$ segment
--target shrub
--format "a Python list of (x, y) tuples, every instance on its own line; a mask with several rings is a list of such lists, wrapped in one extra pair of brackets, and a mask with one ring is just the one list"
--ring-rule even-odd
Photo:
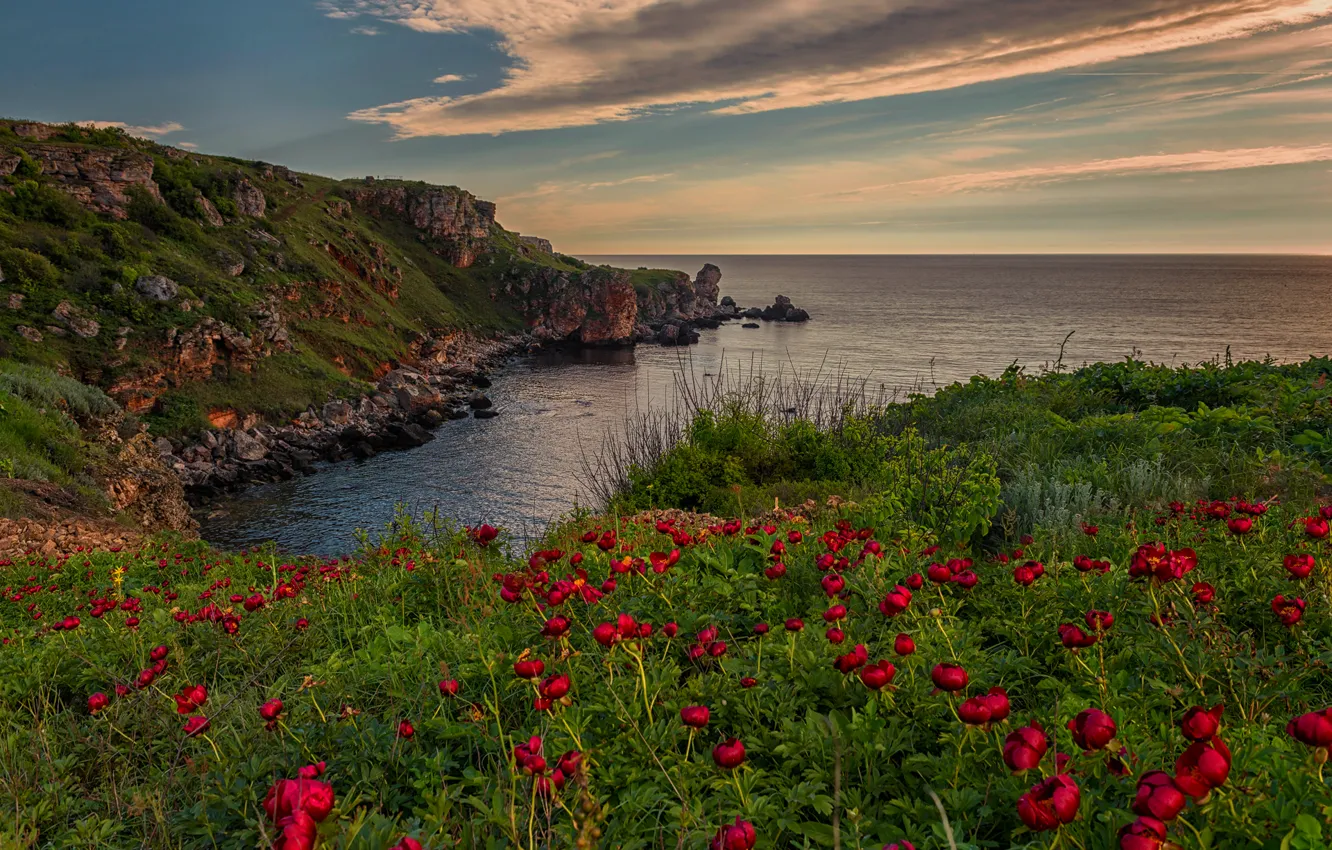
[(21, 291), (30, 294), (37, 292), (43, 288), (55, 285), (59, 279), (59, 273), (53, 264), (43, 256), (26, 250), (14, 247), (0, 248), (0, 267), (4, 272), (6, 280)]
[(89, 215), (73, 198), (48, 184), (30, 180), (23, 180), (12, 186), (12, 194), (0, 193), (0, 210), (20, 220), (46, 223), (65, 228), (74, 228)]

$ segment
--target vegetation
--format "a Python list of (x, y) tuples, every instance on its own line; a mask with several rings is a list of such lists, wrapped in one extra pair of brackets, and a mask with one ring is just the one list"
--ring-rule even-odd
[[(1332, 740), (1332, 591), (1324, 450), (1327, 362), (1287, 366), (1253, 363), (1171, 371), (1133, 362), (1029, 377), (1015, 370), (895, 404), (872, 403), (861, 385), (747, 384), (744, 392), (697, 393), (683, 420), (645, 420), (606, 458), (633, 459), (606, 515), (574, 515), (521, 555), (495, 530), (403, 518), (346, 560), (289, 559), (266, 550), (232, 554), (161, 538), (136, 551), (84, 553), (54, 561), (35, 555), (1, 566), (0, 795), (13, 813), (4, 828), (16, 846), (367, 848), (542, 847), (1116, 848), (1319, 848), (1332, 837), (1332, 780), (1323, 769)], [(856, 496), (776, 509), (746, 494), (800, 486)], [(673, 510), (680, 506), (725, 509), (729, 520)]]
[[(119, 409), (104, 393), (44, 368), (0, 359), (0, 478), (18, 478), (60, 485), (82, 495), (94, 506), (102, 501), (88, 476), (90, 464), (99, 456), (99, 449), (85, 441), (80, 425), (114, 413)], [(16, 515), (22, 506), (8, 490), (0, 489), (0, 516)]]

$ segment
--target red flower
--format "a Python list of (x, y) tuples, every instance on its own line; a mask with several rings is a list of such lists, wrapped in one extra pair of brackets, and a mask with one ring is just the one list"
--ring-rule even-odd
[(424, 850), (423, 846), (419, 840), (410, 837), (404, 836), (397, 844), (392, 846), (389, 850)]
[(700, 729), (706, 727), (710, 719), (710, 709), (706, 706), (685, 706), (680, 711), (681, 719), (684, 725), (696, 729)]
[(757, 680), (752, 677), (741, 677), (740, 682), (741, 686), (746, 689), (752, 688), (757, 684)]
[(674, 638), (678, 633), (678, 624), (674, 622), (669, 622), (664, 625), (662, 630), (667, 638)]
[(1276, 614), (1283, 625), (1290, 627), (1298, 623), (1302, 618), (1306, 605), (1302, 598), (1277, 595), (1273, 600), (1271, 604), (1272, 611)]
[(1115, 736), (1117, 729), (1115, 722), (1109, 715), (1096, 708), (1088, 708), (1081, 712), (1067, 724), (1076, 744), (1085, 751), (1093, 751), (1103, 749)]
[[(1181, 729), (1185, 737), (1192, 741), (1208, 741), (1217, 733), (1224, 708), (1224, 704), (1218, 704), (1210, 709), (1195, 706), (1188, 709), (1181, 720)], [(1170, 818), (1161, 818), (1166, 821)]]
[(784, 576), (787, 570), (785, 565), (782, 561), (778, 561), (773, 564), (764, 570), (764, 573), (767, 578), (774, 581)]
[(1329, 535), (1329, 520), (1321, 517), (1310, 517), (1305, 520), (1305, 530), (1308, 537), (1319, 540), (1326, 539)]
[(262, 607), (265, 603), (264, 597), (260, 594), (255, 594), (245, 599), (243, 606), (247, 612), (252, 612)]
[(150, 660), (153, 662), (158, 662), (164, 660), (167, 656), (170, 650), (164, 645), (160, 645), (153, 648), (150, 652)]
[(1094, 645), (1098, 639), (1097, 635), (1087, 633), (1075, 625), (1065, 623), (1058, 626), (1058, 630), (1062, 644), (1067, 648), (1085, 648)]
[(1104, 574), (1110, 570), (1111, 566), (1110, 562), (1102, 560), (1094, 560), (1085, 555), (1076, 555), (1073, 560), (1073, 564), (1076, 569), (1081, 572), (1095, 572)]
[(1229, 519), (1227, 523), (1228, 529), (1231, 534), (1238, 536), (1242, 536), (1247, 534), (1252, 530), (1253, 522), (1251, 518), (1244, 516), (1236, 516)]
[(945, 565), (937, 563), (933, 563), (928, 566), (926, 573), (929, 580), (937, 584), (941, 584), (950, 582), (952, 578), (952, 573)]
[(514, 672), (517, 677), (530, 680), (539, 677), (544, 673), (545, 667), (544, 662), (533, 659), (515, 662), (514, 667)]
[(1089, 629), (1097, 632), (1106, 631), (1113, 625), (1114, 619), (1114, 615), (1106, 611), (1094, 610), (1090, 610), (1085, 614), (1084, 619)]
[(1284, 557), (1283, 566), (1290, 574), (1291, 580), (1307, 578), (1315, 567), (1315, 560), (1312, 554), (1305, 553), (1289, 554)]
[(547, 620), (543, 626), (540, 634), (549, 639), (559, 639), (567, 636), (570, 629), (570, 622), (568, 618), (561, 616), (556, 616)]
[(281, 830), (281, 842), (278, 846), (278, 850), (312, 850), (317, 840), (317, 823), (308, 813), (302, 810), (298, 810), (292, 814), (282, 819), (277, 825)]
[(848, 674), (865, 665), (868, 661), (867, 651), (863, 644), (858, 644), (851, 653), (844, 654), (835, 659), (833, 666), (841, 673)]
[(841, 644), (845, 639), (845, 633), (842, 629), (835, 627), (830, 627), (825, 632), (826, 637), (832, 644)]
[(552, 701), (558, 700), (566, 696), (570, 689), (571, 683), (570, 677), (565, 674), (557, 674), (546, 678), (540, 683), (538, 690), (542, 698)]
[(991, 709), (989, 703), (982, 697), (973, 697), (964, 701), (957, 709), (959, 717), (963, 723), (976, 726), (983, 725), (989, 722), (991, 718)]
[(672, 566), (679, 561), (681, 554), (679, 549), (673, 549), (669, 555), (664, 553), (654, 552), (649, 555), (649, 562), (653, 571), (658, 574), (664, 573)]
[(1332, 747), (1332, 706), (1321, 711), (1309, 712), (1295, 717), (1288, 724), (1286, 730), (1288, 735), (1306, 746), (1323, 748)]
[(896, 669), (893, 664), (885, 660), (881, 660), (874, 664), (863, 667), (859, 674), (862, 683), (871, 690), (879, 690), (891, 683), (896, 673)]
[(479, 545), (485, 547), (489, 546), (499, 535), (499, 530), (493, 526), (488, 524), (484, 524), (476, 528), (468, 528), (467, 530), (470, 537)]
[(823, 619), (827, 622), (831, 623), (845, 618), (847, 611), (846, 605), (837, 604), (828, 608), (823, 615)]
[(207, 691), (202, 685), (184, 687), (180, 693), (174, 696), (177, 706), (177, 714), (186, 715), (192, 713), (201, 707), (207, 700)]
[(301, 812), (317, 823), (323, 821), (334, 807), (335, 799), (334, 791), (331, 785), (310, 777), (303, 777), (295, 780), (287, 779), (279, 779), (270, 788), (265, 798), (263, 805), (270, 818), (276, 823)]
[(452, 697), (458, 695), (460, 688), (460, 683), (455, 679), (447, 679), (439, 682), (439, 690), (441, 695), (447, 697)]
[(260, 706), (259, 711), (261, 718), (265, 720), (269, 729), (274, 728), (284, 708), (283, 702), (279, 699), (270, 699)]
[(991, 711), (990, 722), (997, 723), (1007, 719), (1011, 712), (1011, 705), (1006, 690), (1002, 687), (993, 687), (987, 693), (978, 698), (986, 702)]
[(894, 617), (904, 612), (910, 605), (912, 598), (911, 590), (904, 586), (899, 584), (884, 597), (879, 606), (880, 611), (887, 617)]
[(606, 531), (597, 539), (596, 543), (597, 547), (603, 551), (608, 551), (616, 547), (617, 539), (617, 535), (612, 531)]
[(1074, 820), (1080, 804), (1080, 790), (1076, 782), (1066, 774), (1057, 774), (1035, 785), (1017, 801), (1018, 816), (1028, 828), (1034, 831), (1044, 831), (1053, 830)]
[(1212, 602), (1215, 597), (1215, 590), (1213, 586), (1205, 582), (1198, 582), (1193, 585), (1192, 590), (1196, 601), (1200, 604), (1206, 604)]
[(734, 823), (722, 826), (709, 845), (709, 850), (752, 850), (756, 842), (756, 833), (754, 827), (748, 822), (737, 816)]
[(1231, 753), (1219, 736), (1205, 742), (1197, 742), (1188, 747), (1176, 762), (1175, 782), (1179, 789), (1189, 796), (1197, 798), (1203, 797), (1213, 788), (1219, 787), (1225, 783), (1231, 766)]
[(845, 580), (841, 575), (834, 573), (830, 573), (821, 578), (821, 585), (826, 595), (830, 598), (835, 596), (841, 592), (845, 586)]
[(790, 632), (800, 632), (804, 627), (804, 622), (799, 618), (790, 618), (785, 621), (785, 629)]
[(714, 760), (718, 767), (725, 769), (732, 769), (742, 764), (745, 758), (745, 749), (743, 744), (739, 739), (732, 737), (716, 745), (712, 752)]
[(884, 845), (883, 850), (916, 850), (915, 845), (911, 842), (904, 839), (898, 842), (894, 842), (890, 844)]
[(917, 650), (913, 639), (908, 634), (900, 633), (896, 636), (894, 643), (894, 652), (900, 656), (908, 656), (912, 654)]
[[(904, 583), (906, 587), (911, 590), (918, 590), (923, 586), (924, 580), (920, 573), (914, 573), (906, 579)], [(908, 592), (907, 597), (907, 601), (910, 602), (910, 595)]]
[(104, 709), (109, 705), (109, 697), (103, 692), (94, 692), (87, 700), (88, 709), (91, 714), (95, 714)]
[(754, 635), (761, 637), (769, 633), (770, 628), (767, 623), (757, 623), (753, 628)]
[(1167, 830), (1166, 824), (1155, 818), (1148, 816), (1141, 816), (1133, 822), (1120, 829), (1118, 834), (1120, 850), (1164, 850), (1172, 845), (1166, 840)]
[(1185, 796), (1179, 789), (1169, 774), (1158, 770), (1143, 775), (1138, 783), (1132, 809), (1136, 814), (1149, 816), (1160, 821), (1170, 821), (1179, 815), (1187, 801)]
[(209, 719), (201, 715), (196, 715), (188, 718), (184, 725), (184, 731), (187, 736), (192, 737), (199, 735), (209, 727), (210, 723)]
[(1024, 564), (1015, 568), (1013, 572), (1014, 582), (1022, 586), (1031, 586), (1038, 576), (1030, 566)]
[(400, 721), (397, 732), (398, 737), (408, 740), (411, 740), (414, 736), (414, 726), (407, 720), (405, 719)]
[(1048, 749), (1049, 743), (1048, 737), (1039, 724), (1034, 721), (1029, 725), (1020, 727), (1006, 737), (1003, 748), (1003, 761), (1015, 774), (1034, 768), (1039, 762)]
[(1099, 531), (1099, 526), (1089, 524), (1084, 521), (1080, 523), (1083, 533), (1088, 536), (1093, 537), (1097, 535)]
[(931, 678), (934, 684), (939, 690), (951, 692), (959, 691), (966, 687), (969, 680), (968, 674), (963, 667), (948, 663), (939, 663), (931, 670)]
[(604, 622), (593, 628), (592, 634), (597, 643), (601, 644), (603, 647), (610, 648), (619, 637), (615, 624)]
[(293, 626), (299, 631), (303, 631), (309, 626), (309, 621), (305, 618), (298, 618)]

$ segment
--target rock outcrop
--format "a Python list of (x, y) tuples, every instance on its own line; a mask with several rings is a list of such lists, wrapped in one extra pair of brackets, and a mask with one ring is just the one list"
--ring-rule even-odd
[(262, 191), (247, 179), (242, 177), (237, 183), (234, 189), (232, 198), (240, 215), (258, 218), (265, 218), (266, 212), (266, 200)]
[(563, 271), (546, 267), (536, 267), (503, 284), (501, 292), (526, 317), (532, 337), (543, 342), (567, 342), (590, 346), (632, 345), (638, 314), (638, 302), (628, 271), (597, 266), (580, 272)]
[[(27, 144), (23, 149), (39, 167), (44, 175), (54, 178), (58, 187), (91, 211), (106, 214), (118, 219), (126, 219), (131, 189), (137, 187), (159, 202), (163, 201), (159, 188), (153, 180), (154, 164), (151, 156), (136, 151), (43, 144)], [(0, 177), (12, 172), (17, 168), (18, 158), (7, 158), (0, 166)], [(26, 138), (50, 138), (39, 133)], [(16, 125), (15, 130), (22, 126), (43, 127), (48, 125)]]
[(540, 237), (524, 235), (520, 235), (519, 240), (522, 245), (530, 247), (540, 252), (550, 254), (554, 253), (553, 245), (549, 240)]
[(802, 308), (795, 307), (789, 297), (777, 294), (774, 304), (760, 310), (754, 307), (744, 313), (745, 317), (755, 317), (770, 321), (780, 321), (797, 323), (808, 321), (810, 317), (808, 312)]
[(449, 187), (384, 185), (371, 185), (346, 191), (347, 198), (359, 209), (381, 218), (391, 217), (409, 224), (419, 232), (419, 238), (434, 252), (459, 268), (469, 268), (489, 246), (492, 229), (495, 225), (495, 204), (478, 199), (469, 192)]
[(183, 331), (173, 328), (168, 330), (164, 346), (156, 351), (153, 363), (135, 370), (113, 382), (106, 392), (129, 410), (138, 413), (150, 411), (165, 391), (190, 383), (224, 377), (233, 372), (248, 373), (259, 358), (291, 349), (289, 333), (272, 300), (255, 307), (256, 330), (251, 336), (226, 323), (210, 317)]

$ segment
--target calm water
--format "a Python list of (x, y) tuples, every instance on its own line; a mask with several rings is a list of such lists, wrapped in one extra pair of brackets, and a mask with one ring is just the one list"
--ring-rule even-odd
[(291, 551), (338, 555), (354, 549), (356, 528), (382, 529), (400, 502), (419, 512), (437, 505), (442, 514), (472, 525), (485, 521), (533, 533), (585, 496), (581, 458), (597, 451), (608, 428), (648, 405), (672, 405), (676, 375), (691, 369), (701, 374), (759, 365), (765, 370), (843, 370), (891, 387), (944, 384), (979, 373), (996, 374), (1015, 360), (1034, 369), (1057, 358), (1060, 342), (1073, 331), (1063, 358), (1070, 364), (1137, 356), (1171, 364), (1193, 363), (1223, 355), (1228, 345), (1233, 357), (1291, 360), (1332, 353), (1332, 326), (1326, 305), (1332, 289), (1332, 257), (660, 257), (588, 257), (592, 262), (697, 270), (707, 261), (723, 268), (722, 291), (746, 306), (767, 304), (781, 292), (815, 317), (806, 325), (766, 324), (751, 331), (734, 324), (704, 333), (701, 344), (684, 349), (642, 347), (632, 352), (590, 352), (577, 357), (543, 356), (517, 363), (501, 373), (490, 393), (502, 415), (493, 420), (446, 423), (427, 447), (328, 467), (315, 476), (254, 489), (218, 506), (226, 515), (204, 522), (204, 538), (225, 546), (251, 545), (270, 539)]

